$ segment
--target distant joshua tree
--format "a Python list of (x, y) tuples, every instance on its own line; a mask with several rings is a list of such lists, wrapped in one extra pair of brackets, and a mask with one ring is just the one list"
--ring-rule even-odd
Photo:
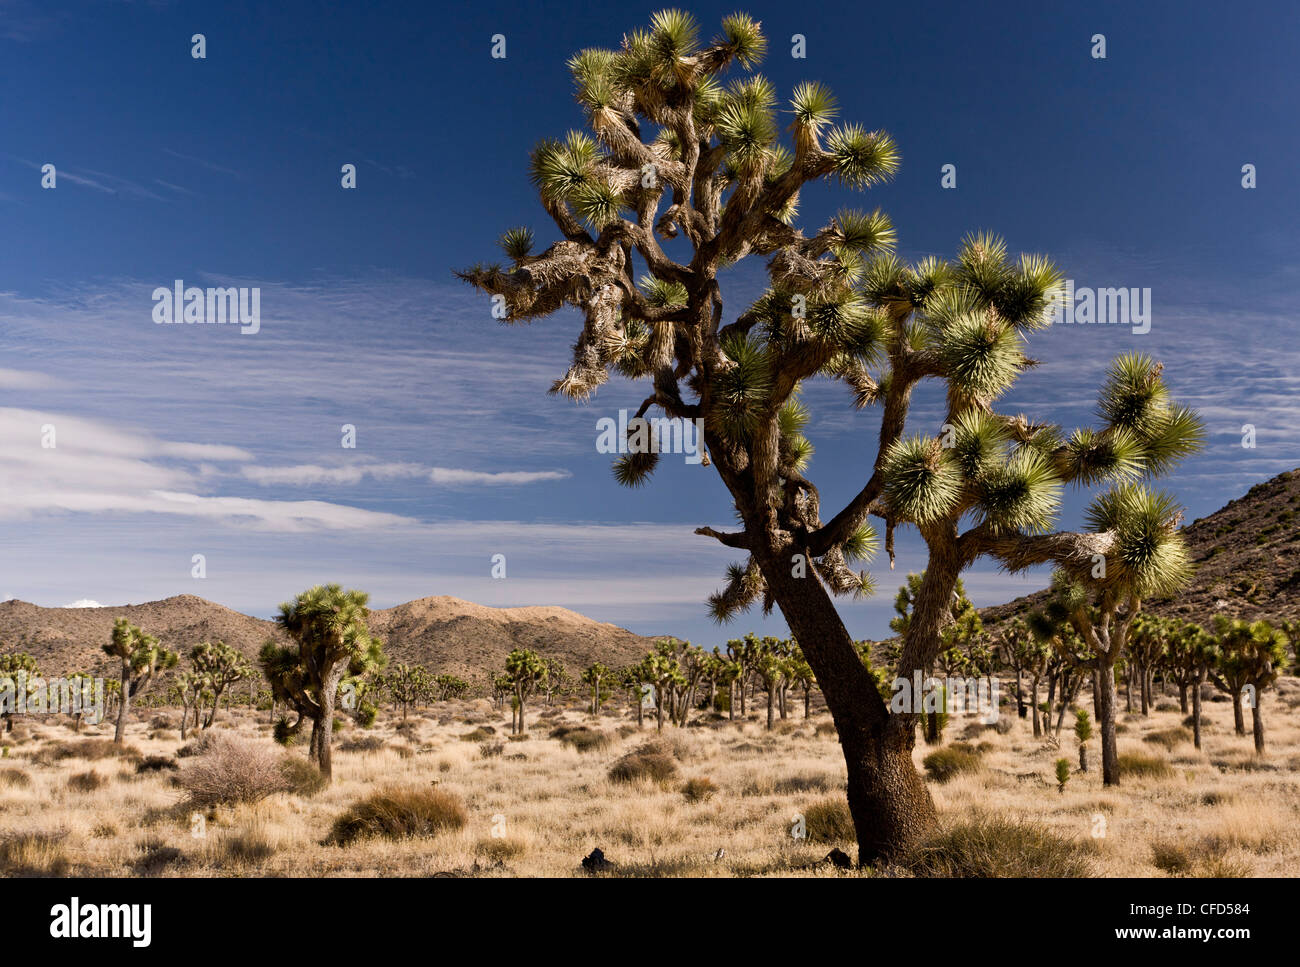
[(1236, 734), (1244, 734), (1242, 708), (1244, 699), (1248, 698), (1252, 714), (1252, 727), (1255, 751), (1261, 756), (1265, 751), (1265, 730), (1262, 715), (1262, 696), (1289, 664), (1287, 649), (1290, 643), (1286, 635), (1266, 621), (1249, 622), (1228, 619), (1221, 615), (1216, 617), (1215, 625), (1218, 647), (1218, 659), (1209, 676), (1217, 687), (1232, 696)]
[(190, 656), (195, 672), (207, 679), (209, 688), (212, 694), (210, 711), (203, 725), (204, 730), (211, 726), (219, 709), (221, 697), (230, 686), (255, 675), (253, 664), (237, 649), (221, 641), (201, 643), (192, 649)]
[[(501, 240), (510, 265), (477, 265), (458, 274), (493, 299), (494, 314), (508, 322), (527, 322), (574, 306), (585, 318), (570, 365), (551, 390), (575, 400), (587, 399), (614, 371), (649, 384), (637, 414), (704, 422), (704, 459), (730, 494), (740, 526), (696, 531), (742, 553), (710, 607), (722, 622), (758, 604), (779, 608), (813, 668), (836, 726), (847, 765), (847, 796), (863, 863), (904, 848), (937, 828), (935, 805), (913, 763), (916, 715), (891, 715), (830, 596), (870, 594), (870, 579), (850, 566), (871, 556), (878, 542), (867, 518), (881, 518), (891, 556), (897, 526), (916, 526), (929, 554), (894, 676), (930, 668), (942, 650), (957, 578), (983, 556), (1013, 571), (1054, 563), (1093, 598), (1104, 620), (1079, 619), (1089, 646), (1109, 653), (1111, 631), (1137, 597), (1171, 586), (1182, 544), (1171, 508), (1132, 481), (1164, 473), (1200, 442), (1201, 424), (1189, 410), (1172, 405), (1157, 363), (1139, 354), (1118, 361), (1101, 391), (1100, 427), (1070, 433), (993, 407), (1027, 367), (1026, 336), (1047, 324), (1062, 292), (1063, 275), (1042, 256), (1009, 257), (1002, 241), (987, 233), (969, 237), (951, 262), (932, 256), (908, 266), (894, 255), (895, 231), (884, 213), (842, 210), (809, 236), (796, 225), (801, 189), (825, 181), (860, 189), (888, 180), (898, 168), (899, 154), (890, 136), (852, 123), (835, 125), (836, 100), (821, 83), (800, 83), (789, 100), (790, 144), (781, 143), (775, 88), (752, 70), (766, 51), (762, 27), (745, 13), (726, 17), (715, 40), (701, 43), (697, 22), (681, 11), (662, 11), (614, 50), (584, 49), (568, 62), (588, 128), (536, 146), (530, 175), (560, 239), (536, 254), (531, 229), (511, 229)], [(800, 387), (819, 376), (843, 382), (857, 407), (878, 407), (880, 426), (873, 462), (857, 494), (828, 516), (808, 472), (812, 451)], [(1105, 497), (1091, 533), (1051, 533), (1064, 485), (1127, 485)], [(752, 256), (766, 259), (769, 288), (740, 313), (725, 311), (720, 273)], [(906, 433), (912, 392), (926, 380), (937, 382), (947, 412), (920, 435)], [(649, 482), (661, 454), (638, 443), (613, 464), (616, 480), (633, 488)], [(1113, 741), (1103, 725), (1103, 757), (1113, 765)], [(735, 64), (747, 73), (726, 85), (721, 76)], [(1109, 697), (1113, 662), (1100, 675)], [(646, 435), (630, 423), (630, 442)]]
[[(29, 692), (34, 686), (33, 680), (40, 676), (39, 667), (35, 658), (26, 652), (14, 651), (0, 655), (0, 691), (9, 691), (12, 699), (17, 700), (20, 683), (19, 674), (25, 674)], [(4, 733), (12, 732), (14, 708), (9, 705), (0, 714), (4, 722)], [(4, 689), (4, 682), (9, 682), (10, 688)]]
[(123, 618), (118, 618), (115, 622), (109, 643), (103, 646), (104, 653), (120, 660), (121, 666), (120, 689), (114, 743), (123, 744), (131, 700), (143, 695), (149, 688), (158, 672), (175, 667), (179, 657), (177, 653), (163, 648), (157, 638), (147, 634)]
[(582, 682), (591, 687), (591, 694), (590, 713), (594, 716), (599, 716), (599, 711), (602, 698), (602, 683), (608, 680), (611, 674), (610, 669), (601, 662), (595, 662), (582, 673)]
[(512, 734), (522, 734), (526, 732), (525, 716), (527, 700), (538, 687), (544, 685), (548, 671), (546, 664), (534, 651), (526, 649), (515, 649), (507, 656), (505, 669), (512, 688), (514, 699), (513, 705)]

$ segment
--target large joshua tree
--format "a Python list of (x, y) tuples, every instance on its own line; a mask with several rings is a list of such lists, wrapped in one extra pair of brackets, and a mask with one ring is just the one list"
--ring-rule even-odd
[(370, 635), (366, 622), (368, 595), (360, 590), (344, 590), (339, 584), (312, 587), (291, 601), (281, 604), (276, 620), (294, 644), (285, 647), (272, 640), (265, 643), (260, 654), (260, 665), (271, 685), (274, 701), (289, 705), (299, 716), (291, 726), (286, 721), (277, 726), (277, 737), (285, 740), (298, 733), (305, 721), (312, 721), (309, 753), (326, 779), (332, 778), (332, 733), (339, 688), (345, 677), (355, 678), (386, 664), (381, 642)]
[[(914, 715), (890, 715), (830, 596), (868, 594), (872, 583), (849, 566), (875, 549), (868, 517), (883, 519), (890, 556), (896, 526), (916, 526), (929, 556), (895, 672), (904, 676), (931, 665), (940, 651), (957, 577), (983, 555), (1015, 570), (1051, 562), (1094, 583), (1157, 573), (1175, 536), (1172, 520), (1149, 520), (1130, 498), (1118, 526), (1093, 533), (1050, 533), (1063, 484), (1101, 484), (1163, 471), (1195, 444), (1200, 428), (1191, 412), (1171, 405), (1157, 364), (1139, 355), (1118, 362), (1101, 396), (1101, 426), (1064, 436), (1054, 427), (994, 411), (994, 404), (1028, 365), (1024, 337), (1047, 323), (1063, 277), (1045, 257), (1008, 258), (1003, 242), (987, 234), (968, 237), (953, 262), (931, 257), (909, 266), (893, 255), (894, 230), (884, 213), (843, 210), (810, 236), (795, 224), (801, 189), (821, 181), (861, 190), (892, 177), (900, 160), (890, 136), (853, 123), (835, 125), (836, 100), (820, 83), (802, 83), (792, 91), (788, 145), (779, 138), (776, 90), (753, 70), (767, 45), (759, 24), (743, 13), (727, 17), (716, 39), (703, 44), (689, 14), (664, 10), (614, 50), (584, 49), (569, 62), (588, 129), (539, 143), (532, 153), (531, 178), (561, 238), (536, 255), (528, 229), (512, 229), (501, 239), (509, 265), (478, 265), (457, 274), (493, 297), (494, 314), (508, 322), (527, 322), (573, 305), (585, 318), (570, 365), (552, 392), (584, 400), (615, 372), (650, 384), (638, 414), (703, 421), (707, 460), (733, 498), (740, 527), (696, 531), (746, 555), (710, 602), (716, 619), (727, 620), (755, 603), (779, 607), (818, 678), (848, 762), (848, 797), (863, 861), (894, 852), (935, 828), (935, 807), (912, 762)], [(813, 447), (801, 433), (809, 415), (798, 394), (804, 382), (819, 377), (842, 381), (857, 407), (879, 409), (876, 455), (856, 495), (828, 517), (806, 472)], [(718, 273), (752, 256), (767, 258), (768, 289), (741, 312), (726, 312)], [(906, 435), (911, 393), (927, 379), (946, 389), (947, 415), (923, 435)], [(614, 463), (616, 479), (632, 487), (648, 482), (659, 457), (653, 448), (637, 447)], [(1088, 577), (1101, 559), (1108, 565), (1100, 578)], [(727, 84), (722, 75), (735, 66), (743, 73)]]

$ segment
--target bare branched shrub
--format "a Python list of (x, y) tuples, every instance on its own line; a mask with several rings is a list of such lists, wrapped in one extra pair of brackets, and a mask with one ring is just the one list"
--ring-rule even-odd
[(283, 767), (283, 754), (273, 745), (241, 739), (224, 733), (211, 735), (203, 751), (179, 773), (179, 785), (189, 793), (189, 806), (199, 808), (220, 804), (254, 803), (291, 787)]

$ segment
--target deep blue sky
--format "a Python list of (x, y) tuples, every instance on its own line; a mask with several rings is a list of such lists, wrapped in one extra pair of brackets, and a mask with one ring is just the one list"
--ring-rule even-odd
[[(668, 464), (649, 490), (618, 489), (594, 446), (596, 420), (641, 399), (637, 388), (612, 381), (584, 408), (545, 395), (578, 328), (572, 312), (514, 330), (492, 322), (485, 301), (452, 279), (451, 268), (493, 258), (501, 230), (527, 223), (545, 246), (553, 237), (525, 176), (530, 145), (581, 123), (563, 60), (582, 46), (613, 46), (657, 6), (486, 4), (448, 13), (424, 4), (103, 3), (48, 5), (0, 0), (0, 441), (0, 523), (9, 552), (0, 564), (0, 593), (48, 605), (133, 602), (189, 591), (259, 615), (308, 584), (333, 578), (371, 590), (376, 606), (443, 592), (492, 604), (562, 604), (645, 633), (673, 632), (710, 645), (759, 624), (757, 616), (717, 630), (701, 605), (730, 556), (690, 530), (731, 519), (722, 486), (708, 470)], [(744, 5), (763, 21), (771, 46), (762, 69), (784, 98), (799, 79), (820, 79), (838, 94), (842, 117), (891, 132), (904, 159), (896, 180), (862, 195), (820, 185), (804, 194), (803, 225), (813, 231), (841, 205), (881, 206), (894, 218), (904, 255), (950, 254), (967, 231), (995, 229), (1014, 251), (1048, 252), (1079, 286), (1150, 287), (1154, 309), (1150, 334), (1119, 327), (1053, 327), (1030, 344), (1045, 365), (1020, 382), (1011, 405), (1071, 425), (1089, 421), (1098, 377), (1112, 355), (1139, 349), (1162, 357), (1175, 392), (1202, 409), (1211, 446), (1170, 482), (1195, 518), (1299, 460), (1295, 324), (1298, 254), (1297, 7), (1276, 4), (888, 4)], [(812, 386), (814, 473), (831, 508), (856, 490), (874, 454), (875, 415), (852, 413), (842, 388)], [(150, 292), (177, 280), (262, 287), (262, 332), (153, 325)], [(894, 585), (925, 562), (905, 538), (897, 572), (873, 565), (883, 593), (844, 610), (856, 635), (883, 635)], [(966, 580), (980, 604), (1004, 600), (1043, 579), (1002, 577), (984, 562)], [(762, 286), (757, 263), (729, 276), (730, 315)], [(732, 5), (690, 4), (709, 36)], [(937, 411), (921, 396), (913, 429), (933, 433)], [(339, 187), (341, 164), (358, 166), (358, 189)], [(39, 166), (57, 165), (58, 188), (41, 190)], [(358, 426), (357, 449), (339, 448), (341, 424)], [(491, 580), (489, 556), (507, 555), (507, 579)], [(956, 164), (958, 188), (940, 189), (941, 165)], [(1242, 423), (1257, 425), (1258, 448), (1240, 447)], [(207, 59), (190, 57), (191, 34), (206, 34)], [(39, 448), (41, 425), (58, 429), (56, 450)], [(1258, 188), (1240, 187), (1244, 163), (1257, 165)], [(806, 35), (807, 59), (790, 57), (792, 34)], [(190, 578), (195, 553), (207, 555), (207, 579)], [(494, 33), (506, 34), (507, 58), (489, 56)], [(1089, 56), (1095, 33), (1106, 35), (1106, 60)], [(1062, 523), (1076, 523), (1080, 497), (1071, 494)]]

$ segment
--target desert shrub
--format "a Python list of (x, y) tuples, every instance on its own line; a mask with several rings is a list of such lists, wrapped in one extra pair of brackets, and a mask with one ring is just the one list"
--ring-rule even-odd
[(607, 747), (610, 742), (609, 737), (604, 733), (598, 730), (583, 726), (569, 726), (561, 725), (551, 731), (549, 737), (559, 740), (562, 744), (570, 746), (580, 752), (599, 751)]
[(518, 858), (526, 852), (526, 845), (519, 839), (487, 837), (479, 840), (476, 846), (476, 853), (481, 855), (491, 862), (502, 863)]
[(525, 733), (512, 734), (507, 736), (507, 740), (511, 742), (522, 742), (531, 740), (531, 735), (525, 732)]
[(1169, 700), (1163, 700), (1156, 703), (1155, 710), (1159, 712), (1175, 712), (1180, 711), (1180, 706), (1177, 701)]
[(154, 876), (160, 873), (169, 865), (183, 863), (185, 859), (180, 849), (168, 846), (156, 837), (150, 837), (137, 845), (139, 856), (131, 865), (138, 875), (147, 876)]
[(1015, 718), (1008, 715), (999, 715), (994, 727), (998, 735), (1005, 735), (1011, 732), (1015, 726)]
[(101, 822), (94, 827), (91, 834), (93, 838), (100, 839), (112, 839), (121, 834), (117, 826), (111, 822)]
[(471, 742), (482, 742), (494, 735), (496, 730), (490, 727), (480, 726), (472, 731), (461, 736), (460, 737), (462, 741)]
[(834, 785), (833, 779), (825, 773), (797, 773), (792, 775), (776, 777), (766, 774), (749, 781), (742, 790), (743, 796), (784, 795), (829, 791)]
[(26, 832), (0, 836), (0, 875), (11, 878), (26, 877), (61, 877), (69, 875), (71, 864), (62, 845), (66, 833)]
[(491, 758), (501, 756), (506, 744), (501, 741), (488, 741), (480, 744), (479, 749), (480, 755), (484, 758)]
[(1118, 755), (1118, 766), (1121, 777), (1127, 776), (1137, 778), (1163, 779), (1172, 774), (1172, 767), (1162, 758), (1134, 753), (1127, 753)]
[(0, 787), (17, 788), (26, 788), (31, 786), (31, 780), (28, 774), (22, 770), (17, 768), (7, 768), (0, 771)]
[(68, 783), (68, 788), (76, 792), (87, 793), (95, 791), (106, 785), (106, 780), (95, 771), (91, 770), (70, 776)]
[(954, 744), (934, 751), (925, 756), (922, 763), (929, 777), (938, 783), (945, 783), (963, 773), (976, 772), (982, 768), (982, 760), (980, 755), (973, 747), (963, 743)]
[(1152, 864), (1170, 877), (1240, 878), (1250, 875), (1250, 868), (1246, 863), (1227, 859), (1228, 844), (1217, 837), (1208, 837), (1191, 844), (1187, 844), (1166, 840), (1151, 843)]
[(170, 730), (176, 727), (174, 722), (171, 717), (159, 714), (152, 717), (149, 724), (151, 729), (160, 730)]
[(325, 789), (328, 783), (316, 764), (308, 760), (292, 754), (286, 754), (281, 765), (282, 773), (290, 791), (304, 797), (311, 797)]
[(677, 764), (672, 755), (663, 747), (653, 742), (642, 746), (620, 758), (610, 769), (608, 775), (611, 782), (626, 783), (642, 780), (665, 784), (675, 778), (678, 772)]
[(275, 854), (276, 848), (262, 832), (255, 830), (251, 830), (228, 835), (222, 839), (220, 846), (221, 862), (236, 865), (255, 865), (263, 862)]
[(898, 863), (917, 877), (968, 878), (1077, 878), (1091, 876), (1092, 870), (1087, 854), (1089, 847), (1079, 841), (1059, 836), (1042, 823), (982, 816), (952, 824), (904, 853)]
[(834, 843), (855, 841), (855, 829), (847, 801), (839, 797), (830, 797), (808, 806), (803, 812), (807, 841), (815, 843)]
[(1143, 741), (1161, 746), (1171, 752), (1177, 745), (1193, 742), (1193, 734), (1183, 727), (1174, 727), (1149, 733), (1143, 737)]
[(339, 751), (351, 753), (358, 752), (373, 752), (383, 749), (385, 745), (383, 738), (371, 735), (358, 735), (347, 739), (339, 743), (338, 747)]
[(391, 839), (431, 836), (443, 831), (463, 828), (469, 819), (465, 807), (457, 797), (448, 792), (436, 789), (406, 788), (394, 788), (378, 792), (354, 804), (337, 818), (325, 843), (345, 846), (361, 838), (380, 837)]
[(203, 754), (222, 733), (204, 731), (199, 734), (197, 738), (178, 749), (176, 754), (179, 759)]
[(682, 787), (681, 791), (687, 802), (698, 803), (707, 801), (717, 792), (718, 788), (709, 777), (695, 777), (686, 781)]
[(204, 750), (179, 773), (178, 783), (189, 795), (189, 806), (200, 808), (220, 804), (253, 803), (290, 788), (283, 766), (283, 753), (273, 746), (260, 742), (250, 741), (219, 733), (211, 739)]
[(137, 762), (141, 757), (140, 752), (132, 746), (118, 745), (108, 739), (85, 739), (77, 741), (52, 742), (42, 747), (32, 759), (39, 764), (48, 764), (69, 759), (81, 759), (89, 761), (97, 761), (115, 757)]
[(137, 764), (136, 769), (137, 774), (165, 771), (174, 771), (179, 769), (179, 764), (171, 757), (160, 755), (150, 755)]
[(176, 733), (162, 729), (158, 729), (150, 732), (148, 736), (150, 740), (159, 741), (170, 741), (176, 738)]

